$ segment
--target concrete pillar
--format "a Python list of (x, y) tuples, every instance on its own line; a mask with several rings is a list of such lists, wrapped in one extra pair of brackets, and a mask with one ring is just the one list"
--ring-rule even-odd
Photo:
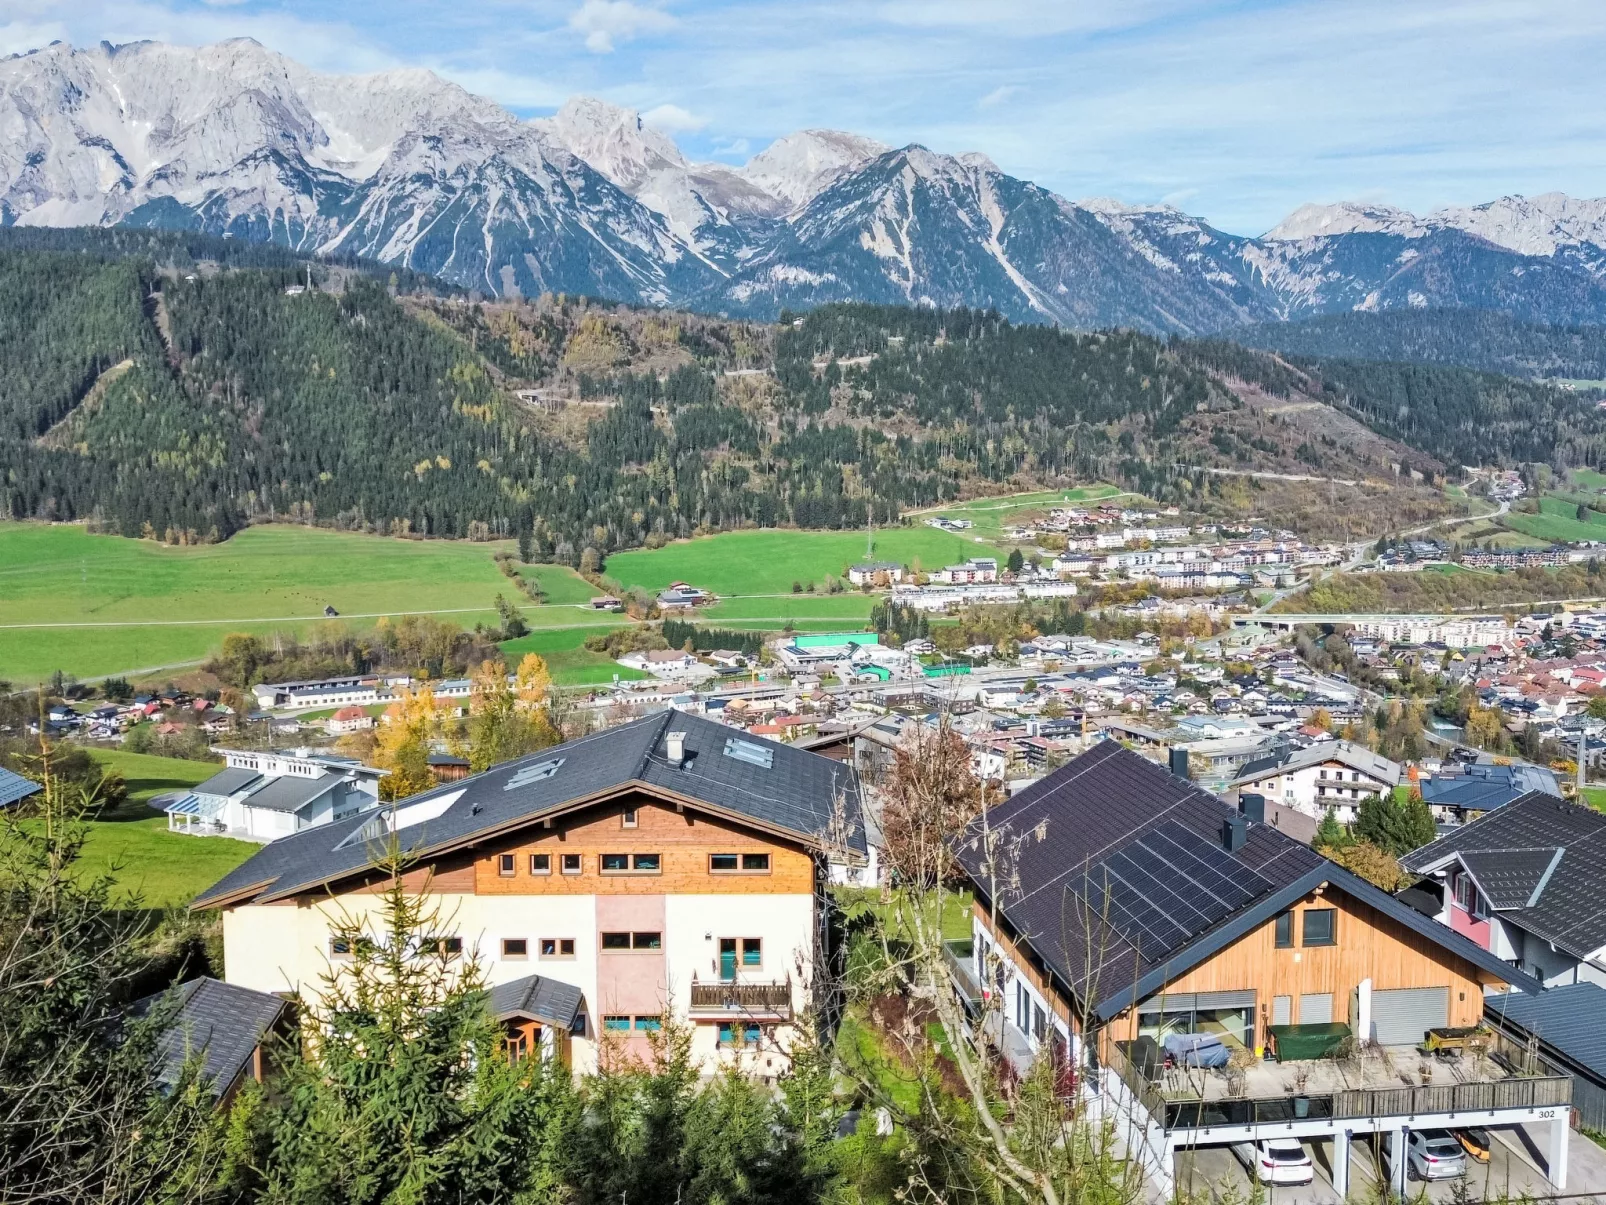
[(1550, 1123), (1551, 1127), (1547, 1166), (1547, 1176), (1558, 1192), (1566, 1188), (1567, 1178), (1568, 1146), (1570, 1124), (1570, 1110), (1566, 1108), (1557, 1109), (1559, 1115)]
[(1341, 1130), (1333, 1136), (1332, 1161), (1332, 1182), (1336, 1195), (1342, 1200), (1347, 1198), (1349, 1191), (1350, 1151), (1352, 1136), (1348, 1130)]
[(1355, 1019), (1355, 1035), (1357, 1040), (1363, 1042), (1369, 1041), (1371, 1037), (1372, 992), (1373, 986), (1371, 978), (1365, 978), (1359, 984), (1357, 990), (1357, 1015)]
[(1390, 1131), (1388, 1140), (1389, 1158), (1389, 1182), (1391, 1190), (1402, 1198), (1405, 1194), (1408, 1181), (1408, 1160), (1405, 1128), (1401, 1127)]

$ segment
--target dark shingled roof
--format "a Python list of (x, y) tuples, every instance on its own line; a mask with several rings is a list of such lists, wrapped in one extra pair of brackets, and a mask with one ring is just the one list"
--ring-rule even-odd
[(3, 768), (0, 768), (0, 806), (8, 806), (32, 795), (43, 789), (40, 785), (32, 781)]
[(343, 781), (343, 775), (326, 773), (316, 778), (307, 778), (294, 775), (284, 775), (273, 778), (247, 796), (244, 802), (246, 806), (285, 813), (293, 813), (330, 790)]
[[(998, 908), (1011, 930), (1041, 958), (1062, 987), (1100, 1019), (1108, 1019), (1257, 927), (1326, 882), (1461, 957), (1529, 991), (1540, 986), (1503, 961), (1266, 824), (1249, 824), (1242, 849), (1229, 854), (1222, 844), (1222, 824), (1239, 813), (1222, 800), (1113, 741), (1104, 741), (986, 814), (986, 823), (1007, 872), (999, 875)], [(958, 855), (984, 901), (994, 878), (985, 867), (978, 822), (961, 842)]]
[(1485, 1014), (1503, 1028), (1532, 1034), (1540, 1040), (1542, 1053), (1556, 1052), (1564, 1061), (1606, 1084), (1606, 1025), (1601, 1024), (1606, 1015), (1606, 989), (1592, 983), (1580, 983), (1548, 989), (1536, 995), (1508, 993), (1486, 997)]
[[(1536, 791), (1492, 811), (1401, 859), (1401, 866), (1415, 874), (1430, 874), (1460, 860), (1483, 888), (1485, 874), (1494, 880), (1484, 893), (1501, 917), (1576, 957), (1585, 958), (1606, 944), (1606, 814)], [(1542, 860), (1546, 865), (1519, 904), (1511, 901)], [(1511, 870), (1495, 870), (1505, 864)]]
[(1491, 811), (1533, 791), (1539, 791), (1559, 796), (1559, 790), (1554, 773), (1549, 769), (1524, 763), (1512, 765), (1474, 764), (1461, 767), (1454, 772), (1435, 775), (1419, 783), (1424, 802), (1434, 806), (1445, 806), (1468, 811)]
[(193, 792), (224, 797), (230, 797), (262, 777), (257, 770), (238, 767), (228, 767), (193, 788)]
[(490, 1009), (499, 1021), (520, 1017), (547, 1023), (567, 1029), (572, 1028), (583, 1001), (580, 988), (538, 975), (533, 975), (491, 988)]
[[(289, 1002), (279, 997), (204, 977), (178, 986), (179, 1009), (160, 1039), (162, 1066), (158, 1081), (171, 1086), (177, 1082), (188, 1059), (202, 1055), (202, 1072), (216, 1095), (227, 1091), (247, 1068), (254, 1050), (289, 1007)], [(142, 1016), (165, 998), (167, 993), (158, 993), (139, 1000), (129, 1010), (134, 1016)]]
[[(287, 836), (269, 844), (197, 898), (192, 908), (286, 897), (365, 870), (371, 865), (371, 839), (384, 835), (386, 823), (395, 823), (402, 852), (421, 857), (461, 847), (564, 811), (595, 797), (634, 786), (679, 796), (817, 848), (842, 847), (861, 855), (866, 851), (857, 773), (845, 764), (691, 715), (668, 710), (535, 753), (409, 798), (391, 806)], [(667, 760), (665, 737), (668, 732), (685, 732), (683, 764), (673, 767)], [(836, 834), (838, 800), (844, 832)], [(727, 749), (750, 756), (728, 756)]]

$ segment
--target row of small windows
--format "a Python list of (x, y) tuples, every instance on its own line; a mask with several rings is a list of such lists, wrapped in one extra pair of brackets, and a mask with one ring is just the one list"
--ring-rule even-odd
[[(540, 958), (562, 958), (571, 959), (575, 956), (576, 944), (574, 938), (540, 938), (538, 944)], [(504, 938), (501, 943), (501, 954), (504, 959), (523, 959), (529, 957), (529, 940), (525, 938)]]
[[(653, 874), (662, 871), (662, 855), (658, 853), (604, 853), (599, 856), (599, 872), (606, 874), (637, 873)], [(714, 853), (707, 856), (709, 873), (767, 873), (771, 870), (770, 853)], [(546, 853), (528, 854), (528, 874), (538, 876), (552, 874), (552, 854)], [(568, 875), (580, 875), (584, 869), (583, 855), (576, 853), (559, 854), (561, 873)], [(497, 856), (498, 874), (502, 877), (515, 877), (517, 873), (517, 854), (504, 853)]]
[(633, 1016), (627, 1015), (604, 1015), (603, 1020), (603, 1030), (613, 1032), (656, 1032), (662, 1028), (662, 1017), (657, 1015), (648, 1016), (642, 1015)]

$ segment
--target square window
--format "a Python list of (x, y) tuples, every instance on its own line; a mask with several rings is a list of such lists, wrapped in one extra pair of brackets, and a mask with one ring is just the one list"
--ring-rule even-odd
[(601, 948), (606, 951), (627, 950), (631, 949), (631, 935), (627, 932), (602, 932), (600, 939)]
[(1307, 908), (1302, 915), (1302, 945), (1307, 946), (1319, 946), (1336, 944), (1336, 909), (1328, 908)]
[(741, 943), (741, 959), (743, 967), (758, 967), (762, 965), (761, 946), (761, 939), (753, 938), (742, 938)]
[(761, 1028), (756, 1024), (749, 1024), (745, 1025), (743, 1035), (745, 1044), (755, 1044), (760, 1040), (761, 1034)]
[(627, 1016), (610, 1015), (603, 1018), (603, 1028), (607, 1031), (629, 1031), (631, 1024), (631, 1018)]
[(638, 871), (649, 871), (656, 872), (661, 870), (661, 856), (655, 852), (650, 854), (638, 854), (632, 855), (632, 869)]
[(506, 959), (523, 959), (528, 957), (528, 940), (524, 938), (508, 938), (502, 940), (501, 947), (502, 957)]
[(549, 875), (551, 871), (551, 859), (550, 854), (540, 853), (529, 855), (529, 872), (533, 875)]
[(1287, 911), (1277, 915), (1275, 923), (1275, 948), (1293, 948), (1293, 911)]
[(545, 957), (554, 957), (557, 953), (557, 939), (544, 938), (539, 941), (540, 956)]
[(637, 809), (626, 809), (622, 814), (622, 828), (633, 828), (637, 827)]
[(629, 869), (629, 856), (621, 853), (605, 853), (600, 856), (600, 871), (605, 872), (614, 872), (625, 871)]
[(462, 950), (462, 941), (460, 937), (453, 936), (441, 938), (426, 939), (426, 949), (432, 946), (436, 955), (449, 959), (454, 959), (461, 956)]
[(660, 950), (662, 946), (661, 932), (637, 932), (632, 935), (632, 947), (637, 950)]
[(739, 862), (738, 855), (732, 853), (718, 854), (710, 854), (710, 872), (722, 872), (735, 871), (739, 869)]
[(562, 856), (562, 873), (567, 874), (580, 874), (582, 869), (581, 855), (566, 853)]
[(662, 1025), (660, 1016), (636, 1016), (634, 1020), (634, 1027), (637, 1031), (648, 1032), (655, 1032), (661, 1030)]
[(515, 873), (515, 855), (508, 853), (498, 854), (498, 874), (503, 877), (512, 877)]
[(560, 939), (559, 948), (560, 956), (567, 957), (573, 957), (575, 954), (575, 939)]
[(766, 853), (747, 853), (742, 855), (742, 870), (747, 871), (768, 871), (770, 867), (770, 855)]
[(349, 937), (332, 936), (329, 940), (330, 958), (337, 960), (349, 960), (353, 954), (353, 944)]

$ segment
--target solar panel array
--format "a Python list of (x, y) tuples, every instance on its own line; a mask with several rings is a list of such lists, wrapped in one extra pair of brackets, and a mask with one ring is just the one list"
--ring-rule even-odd
[(1082, 894), (1088, 905), (1151, 960), (1169, 953), (1273, 888), (1271, 882), (1211, 841), (1174, 822), (1149, 831), (1090, 868), (1084, 877)]

